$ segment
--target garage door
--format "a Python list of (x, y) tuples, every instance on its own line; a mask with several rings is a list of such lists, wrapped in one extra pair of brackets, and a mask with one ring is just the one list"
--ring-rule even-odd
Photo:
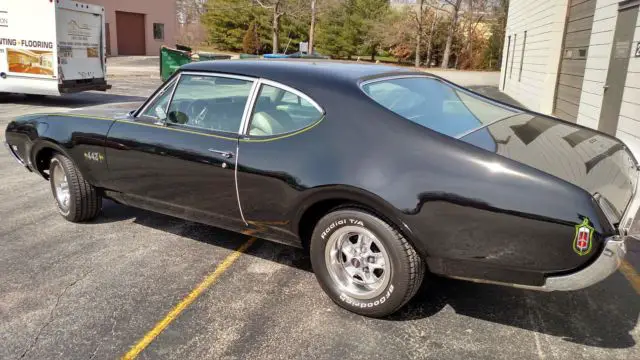
[(116, 11), (116, 23), (117, 41), (118, 55), (146, 55), (145, 38), (145, 21), (144, 14)]
[(554, 110), (555, 115), (565, 120), (575, 122), (577, 118), (586, 62), (589, 43), (595, 10), (596, 0), (571, 0), (568, 16), (568, 20), (565, 31), (563, 55), (561, 61)]

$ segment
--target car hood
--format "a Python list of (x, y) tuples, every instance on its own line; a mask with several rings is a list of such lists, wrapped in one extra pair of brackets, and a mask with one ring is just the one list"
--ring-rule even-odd
[(88, 107), (77, 109), (71, 110), (66, 114), (88, 116), (117, 119), (120, 118), (127, 117), (129, 112), (138, 108), (142, 104), (139, 102), (128, 102), (126, 103), (108, 104)]
[(578, 186), (592, 194), (613, 224), (618, 223), (634, 194), (638, 177), (638, 168), (636, 160), (633, 155), (621, 141), (601, 132), (548, 117), (533, 114), (523, 113), (494, 123), (461, 138), (464, 141), (545, 172)]

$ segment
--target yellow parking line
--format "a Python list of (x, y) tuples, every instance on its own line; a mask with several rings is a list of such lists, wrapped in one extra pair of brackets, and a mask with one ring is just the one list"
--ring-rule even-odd
[(256, 241), (256, 237), (251, 237), (235, 251), (224, 259), (211, 274), (210, 274), (184, 298), (160, 321), (121, 358), (124, 360), (135, 359), (155, 338), (191, 304), (208, 288), (217, 281), (220, 276)]
[(619, 269), (621, 273), (625, 276), (632, 286), (636, 292), (636, 293), (640, 295), (640, 276), (629, 262), (624, 259)]

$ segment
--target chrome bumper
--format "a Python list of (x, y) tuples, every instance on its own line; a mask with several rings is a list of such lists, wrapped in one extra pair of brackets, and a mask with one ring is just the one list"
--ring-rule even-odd
[(4, 144), (8, 151), (12, 156), (20, 165), (25, 166), (26, 166), (23, 160), (20, 159), (20, 158), (6, 141)]
[(605, 239), (605, 248), (593, 263), (580, 271), (567, 275), (562, 276), (548, 277), (543, 286), (536, 289), (546, 291), (566, 291), (577, 290), (585, 288), (595, 284), (605, 279), (616, 271), (621, 264), (626, 254), (625, 237), (616, 235)]
[[(637, 214), (640, 208), (640, 180), (637, 180), (632, 199), (629, 203), (624, 213), (620, 222), (619, 229), (620, 234), (625, 236), (634, 235), (635, 238), (637, 238), (639, 234), (630, 234), (630, 231), (635, 220)], [(638, 176), (640, 179), (640, 171), (638, 171)]]
[(524, 289), (549, 292), (554, 291), (569, 291), (582, 289), (595, 284), (605, 279), (616, 271), (620, 266), (626, 254), (626, 247), (625, 243), (626, 237), (618, 235), (607, 238), (605, 241), (605, 248), (593, 263), (585, 268), (577, 272), (562, 276), (552, 276), (545, 279), (545, 283), (541, 286), (527, 285), (472, 278), (453, 276), (447, 276), (451, 278), (481, 283), (501, 285)]

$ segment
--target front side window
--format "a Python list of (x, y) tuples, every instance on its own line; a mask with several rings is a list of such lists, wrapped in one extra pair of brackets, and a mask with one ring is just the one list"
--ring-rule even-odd
[(252, 81), (233, 78), (183, 74), (180, 78), (167, 113), (167, 123), (172, 124), (177, 124), (209, 130), (237, 133), (239, 131), (245, 106), (250, 95), (253, 82)]
[(323, 114), (317, 107), (308, 100), (292, 92), (273, 86), (262, 84), (251, 116), (249, 128), (249, 135), (256, 136), (271, 136), (293, 132), (304, 128), (318, 121), (322, 118)]
[(453, 87), (436, 79), (425, 77), (411, 77), (381, 80), (363, 85), (362, 88), (365, 93), (381, 105), (411, 121), (430, 129), (453, 137), (457, 137), (495, 121), (517, 114), (519, 112), (495, 104), (469, 93)]

